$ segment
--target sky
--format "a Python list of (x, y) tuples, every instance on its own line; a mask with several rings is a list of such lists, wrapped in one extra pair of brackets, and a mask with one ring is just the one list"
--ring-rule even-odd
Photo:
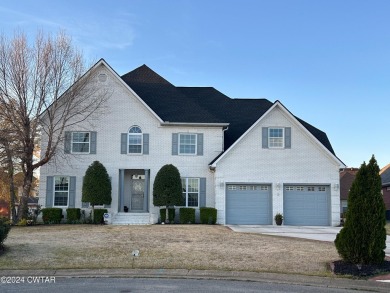
[(38, 31), (55, 34), (62, 29), (68, 34), (90, 63), (103, 58), (121, 75), (145, 64), (176, 86), (212, 86), (232, 98), (265, 98), (273, 102), (279, 100), (295, 115), (327, 133), (329, 139), (338, 157), (349, 167), (358, 167), (374, 154), (381, 169), (390, 162), (390, 1), (326, 0), (157, 0), (76, 1), (70, 0), (46, 1), (38, 0), (0, 1), (0, 32), (11, 38), (16, 31), (23, 31), (32, 41)]

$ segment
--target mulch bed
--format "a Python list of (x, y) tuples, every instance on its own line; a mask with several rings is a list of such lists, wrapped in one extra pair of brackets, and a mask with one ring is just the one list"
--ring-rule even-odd
[(374, 265), (376, 264), (368, 265), (359, 265), (346, 262), (342, 260), (335, 261), (330, 263), (331, 271), (337, 275), (351, 275), (355, 277), (361, 278), (370, 277), (375, 275), (382, 274), (389, 272), (390, 274), (390, 261), (387, 257), (386, 260), (382, 264)]

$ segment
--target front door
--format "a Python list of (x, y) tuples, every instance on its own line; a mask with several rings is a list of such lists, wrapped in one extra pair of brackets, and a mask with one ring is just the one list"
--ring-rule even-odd
[(135, 211), (135, 212), (139, 211), (143, 211), (145, 210), (144, 201), (144, 179), (132, 179), (131, 182), (131, 211)]

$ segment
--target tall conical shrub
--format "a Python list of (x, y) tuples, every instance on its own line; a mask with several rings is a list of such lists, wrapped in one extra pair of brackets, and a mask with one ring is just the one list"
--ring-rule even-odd
[(361, 166), (351, 187), (348, 197), (348, 209), (346, 215), (346, 221), (344, 226), (340, 232), (336, 237), (335, 244), (339, 254), (345, 261), (356, 264), (378, 264), (384, 261), (386, 244), (386, 232), (385, 227), (386, 223), (385, 212), (385, 207), (381, 191), (381, 179), (379, 173), (379, 168), (373, 155), (368, 165), (364, 162)]

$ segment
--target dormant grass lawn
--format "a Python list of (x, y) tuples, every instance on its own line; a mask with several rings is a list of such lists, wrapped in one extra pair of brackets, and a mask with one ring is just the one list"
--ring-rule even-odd
[[(339, 258), (333, 243), (253, 234), (237, 233), (224, 226), (190, 225), (113, 226), (85, 225), (57, 225), (45, 226), (14, 227), (5, 242), (6, 250), (0, 257), (0, 269), (29, 269), (110, 268), (201, 269), (288, 273), (312, 275), (329, 275), (326, 263)], [(134, 259), (131, 254), (133, 250), (140, 250), (140, 256)]]

